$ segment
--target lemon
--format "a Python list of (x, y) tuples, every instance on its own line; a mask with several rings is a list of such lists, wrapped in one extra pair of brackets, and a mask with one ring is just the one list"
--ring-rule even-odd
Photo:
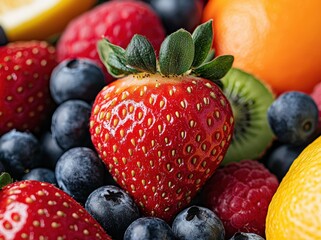
[(0, 25), (4, 30), (9, 41), (26, 40), (46, 40), (56, 34), (57, 34), (63, 30), (70, 20), (92, 7), (96, 2), (96, 0), (0, 0)]
[(304, 149), (302, 153), (295, 160), (284, 178), (280, 184), (269, 206), (266, 222), (266, 234), (267, 240), (321, 240), (321, 136), (320, 136)]

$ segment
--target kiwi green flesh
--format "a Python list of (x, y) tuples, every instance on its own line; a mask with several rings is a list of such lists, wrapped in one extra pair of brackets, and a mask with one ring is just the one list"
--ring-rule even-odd
[(268, 124), (267, 113), (268, 108), (274, 100), (274, 96), (271, 90), (260, 81), (253, 76), (241, 70), (234, 68), (233, 67), (222, 80), (223, 86), (223, 90), (230, 102), (234, 117), (234, 131), (232, 141), (224, 158), (222, 163), (237, 162), (246, 159), (250, 159), (254, 160), (260, 158), (272, 143), (274, 137), (273, 133)]

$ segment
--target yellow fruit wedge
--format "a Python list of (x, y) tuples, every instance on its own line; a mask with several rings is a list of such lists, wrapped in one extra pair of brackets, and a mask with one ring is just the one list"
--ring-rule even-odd
[(26, 40), (46, 40), (56, 34), (57, 34), (63, 30), (70, 20), (92, 7), (96, 2), (96, 0), (0, 0), (0, 25), (4, 30), (9, 41)]
[(321, 135), (312, 143), (306, 147), (293, 163), (288, 172), (280, 184), (269, 206), (266, 222), (266, 240), (321, 240)]

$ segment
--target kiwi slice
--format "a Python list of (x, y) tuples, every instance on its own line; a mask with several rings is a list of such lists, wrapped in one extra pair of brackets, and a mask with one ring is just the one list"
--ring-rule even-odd
[(250, 159), (254, 160), (260, 158), (272, 143), (274, 136), (272, 131), (269, 126), (267, 116), (267, 110), (274, 100), (274, 95), (271, 90), (255, 77), (241, 70), (234, 68), (233, 67), (222, 80), (224, 92), (231, 104), (234, 117), (234, 131), (232, 141), (224, 158), (223, 164), (230, 162), (236, 162), (245, 159)]

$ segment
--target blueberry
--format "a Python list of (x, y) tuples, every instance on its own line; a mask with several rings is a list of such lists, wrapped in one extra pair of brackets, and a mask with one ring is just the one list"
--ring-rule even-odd
[(159, 218), (153, 217), (141, 217), (143, 218), (139, 218), (130, 224), (128, 228), (126, 230), (124, 236), (124, 240), (160, 240), (158, 239), (167, 240), (174, 240), (176, 239), (169, 225), (163, 220)]
[(40, 139), (40, 143), (42, 148), (44, 161), (45, 160), (46, 160), (44, 166), (50, 169), (55, 169), (56, 163), (61, 155), (64, 153), (64, 150), (58, 145), (56, 140), (52, 135), (50, 131), (45, 131), (47, 132), (43, 133)]
[(106, 170), (105, 166), (102, 161), (92, 149), (83, 147), (77, 147), (69, 150), (64, 153), (59, 159), (56, 166), (55, 173), (58, 185), (61, 189), (67, 193), (79, 202), (84, 203), (91, 192), (100, 187), (104, 185), (104, 178), (106, 174)]
[(0, 46), (4, 46), (5, 45), (9, 42), (4, 30), (0, 25)]
[(118, 187), (109, 185), (110, 186), (103, 186), (97, 189), (90, 194), (85, 204), (86, 209), (101, 225), (105, 230), (113, 239), (118, 240), (122, 240), (125, 231), (130, 224), (135, 220), (140, 217), (139, 211), (136, 205), (130, 196), (125, 192)]
[(75, 99), (83, 100), (89, 103), (93, 102), (96, 96), (102, 88), (106, 85), (105, 78), (104, 74), (102, 70), (97, 64), (90, 60), (82, 58), (76, 59), (69, 59), (63, 61), (55, 67), (51, 75), (50, 82), (50, 91), (53, 98), (57, 104), (61, 104), (63, 102), (68, 100)]
[(212, 211), (206, 208), (198, 206), (191, 206), (178, 214), (175, 218), (172, 224), (172, 228), (175, 235), (179, 240), (192, 240), (196, 239), (219, 240), (224, 240), (225, 236), (225, 232), (223, 224), (216, 214)]
[(91, 142), (89, 128), (89, 120), (91, 112), (91, 106), (87, 103), (83, 101), (79, 100), (68, 100), (57, 107), (57, 108), (53, 114), (52, 118), (51, 131), (58, 144), (62, 149), (67, 150), (74, 147), (87, 147), (91, 146)]
[(27, 172), (31, 169), (35, 168), (41, 165), (41, 149), (40, 144), (38, 140), (32, 133), (27, 132), (23, 132), (12, 130), (3, 135), (0, 139), (0, 160), (3, 164), (6, 170), (11, 174), (14, 179), (19, 179)]
[(271, 128), (274, 133), (279, 141), (284, 143), (296, 145), (301, 145), (308, 141), (315, 133), (317, 129), (318, 121), (318, 109), (316, 104), (312, 98), (308, 95), (304, 93), (295, 91), (292, 91), (281, 94), (272, 104), (268, 110), (268, 120)]
[(277, 177), (280, 182), (288, 171), (293, 162), (298, 156), (301, 153), (305, 146), (295, 146), (287, 144), (283, 144), (275, 148), (264, 157), (264, 163), (271, 173), (273, 173)]
[(159, 15), (166, 30), (167, 34), (169, 34), (181, 28), (183, 28), (188, 31), (192, 32), (196, 26), (200, 24), (202, 15), (203, 3), (199, 0), (147, 0), (158, 15)]
[(22, 178), (22, 180), (35, 180), (43, 182), (47, 182), (52, 184), (57, 185), (57, 183), (54, 171), (44, 168), (37, 168), (33, 169), (29, 172), (25, 174)]
[(231, 240), (263, 240), (265, 239), (260, 236), (254, 233), (248, 233), (238, 232), (234, 234), (232, 238), (228, 239)]

